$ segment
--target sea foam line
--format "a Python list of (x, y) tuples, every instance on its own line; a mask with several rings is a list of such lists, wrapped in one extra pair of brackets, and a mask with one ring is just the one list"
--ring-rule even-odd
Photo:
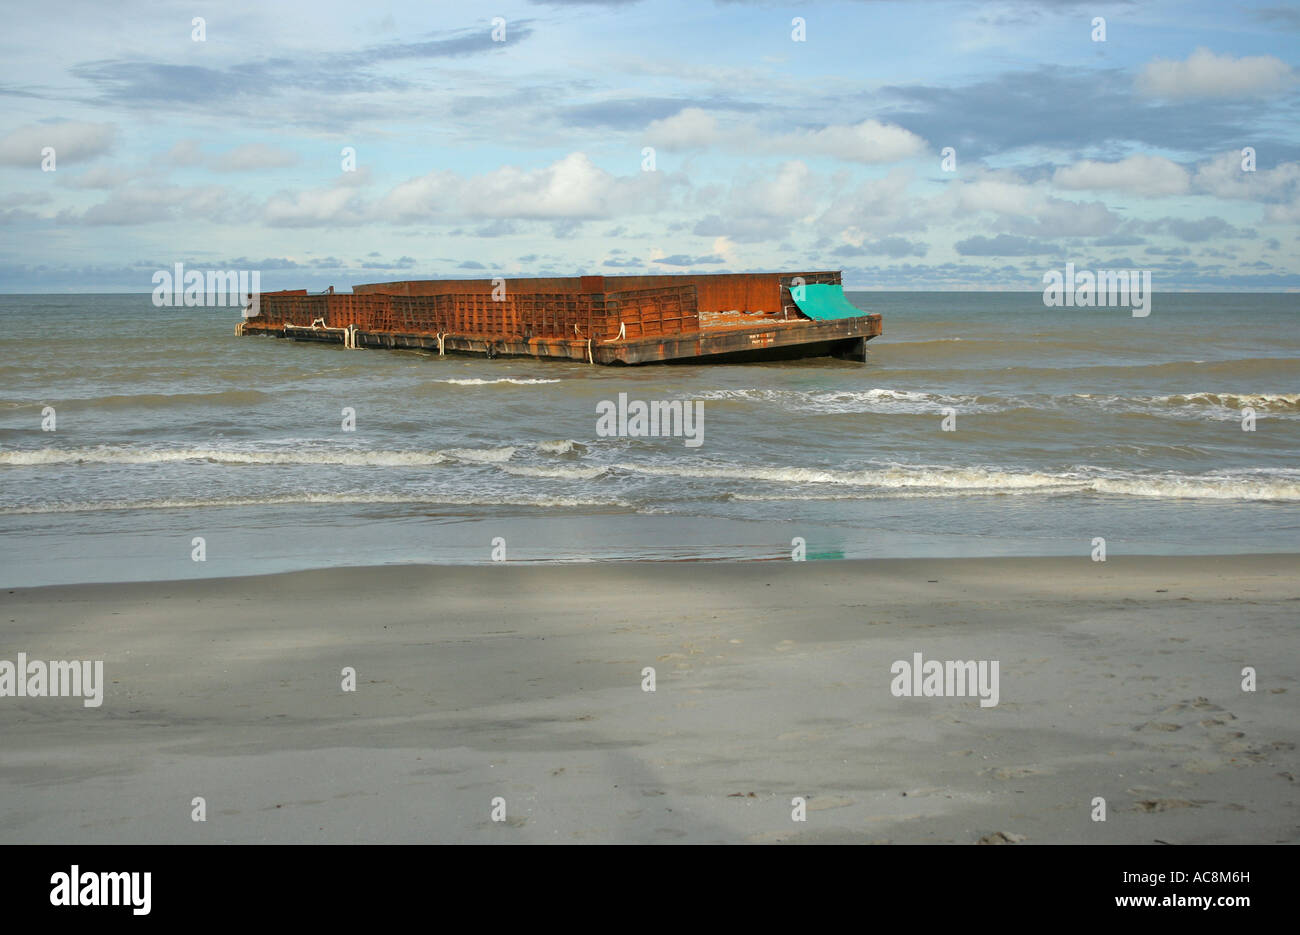
[(562, 382), (558, 379), (528, 378), (502, 378), (492, 379), (470, 378), (450, 378), (434, 381), (435, 382), (461, 386), (475, 386), (499, 384), (531, 385), (538, 384), (549, 384)]
[(133, 465), (203, 461), (225, 464), (269, 465), (332, 465), (394, 467), (425, 466), (452, 462), (501, 463), (511, 459), (519, 446), (480, 449), (470, 448), (452, 448), (433, 451), (405, 450), (367, 450), (332, 448), (324, 446), (281, 450), (244, 450), (209, 448), (143, 449), (107, 446), (91, 448), (67, 449), (52, 448), (0, 451), (0, 465), (27, 466), (74, 464), (124, 464)]
[[(716, 464), (642, 465), (621, 462), (616, 468), (635, 474), (791, 484), (825, 485), (892, 490), (927, 490), (954, 493), (1042, 492), (1047, 493), (1090, 492), (1132, 496), (1199, 499), (1300, 500), (1300, 484), (1291, 472), (1266, 480), (1259, 479), (1259, 472), (1231, 475), (1136, 474), (1127, 472), (1098, 477), (1081, 471), (1054, 473), (977, 468), (905, 465), (855, 471), (793, 467), (769, 467)], [(754, 494), (735, 493), (734, 499), (766, 497), (800, 499), (807, 497), (806, 488), (775, 495), (765, 492)]]
[(143, 464), (206, 461), (228, 464), (269, 465), (293, 465), (326, 464), (362, 466), (411, 466), (439, 464), (452, 460), (448, 455), (438, 452), (375, 450), (370, 451), (326, 448), (304, 450), (276, 451), (237, 450), (201, 448), (161, 449), (137, 449), (100, 446), (95, 448), (73, 449), (48, 448), (28, 450), (0, 451), (0, 465), (31, 466), (85, 463), (96, 464)]
[(417, 504), (458, 507), (469, 506), (509, 506), (568, 509), (585, 507), (631, 509), (630, 503), (614, 498), (533, 497), (512, 497), (466, 498), (430, 494), (420, 495), (357, 493), (302, 493), (257, 497), (167, 498), (135, 501), (119, 500), (64, 503), (46, 503), (0, 508), (0, 515), (11, 515), (177, 509), (193, 509), (219, 507), (304, 505), (313, 504)]

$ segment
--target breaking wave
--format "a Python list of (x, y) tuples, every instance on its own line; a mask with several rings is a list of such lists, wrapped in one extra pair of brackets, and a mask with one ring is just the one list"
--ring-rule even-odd
[(1192, 405), (1207, 405), (1235, 409), (1249, 406), (1258, 410), (1269, 411), (1294, 412), (1300, 411), (1300, 394), (1238, 394), (1203, 392), (1153, 397), (1153, 401), (1175, 406)]
[(590, 480), (608, 473), (609, 468), (605, 466), (554, 466), (503, 465), (502, 470), (508, 474), (524, 477), (536, 477), (572, 480)]
[(761, 389), (719, 390), (703, 393), (693, 398), (704, 400), (753, 402), (765, 405), (779, 404), (782, 408), (830, 414), (861, 412), (899, 413), (929, 413), (948, 406), (962, 406), (968, 411), (1004, 407), (1000, 405), (989, 406), (984, 398), (971, 395), (956, 395), (882, 388), (857, 391), (804, 391)]
[[(673, 466), (626, 464), (617, 464), (618, 469), (635, 474), (705, 478), (783, 484), (818, 485), (858, 488), (874, 496), (883, 491), (927, 491), (926, 495), (1085, 492), (1131, 496), (1185, 499), (1300, 500), (1300, 473), (1290, 472), (1269, 477), (1250, 472), (1190, 475), (1170, 472), (1159, 474), (1115, 473), (1103, 475), (1083, 470), (1056, 473), (916, 465), (897, 465), (856, 471), (785, 467), (757, 467), (717, 464), (692, 464)], [(732, 499), (821, 499), (826, 495), (800, 488), (776, 494), (767, 491), (732, 493)], [(840, 497), (853, 498), (853, 494), (836, 494)]]
[(1056, 396), (1045, 394), (1005, 395), (942, 393), (877, 387), (859, 391), (807, 391), (764, 389), (714, 390), (695, 397), (703, 400), (748, 402), (790, 410), (826, 414), (876, 413), (883, 414), (933, 414), (948, 406), (966, 413), (993, 413), (1027, 409), (1058, 410), (1072, 406), (1096, 406), (1108, 411), (1197, 418), (1239, 418), (1241, 407), (1249, 406), (1263, 414), (1300, 415), (1300, 394), (1203, 392), (1154, 396), (1084, 393)]
[(462, 386), (474, 386), (498, 384), (507, 384), (524, 385), (561, 383), (559, 379), (522, 378), (503, 378), (491, 379), (469, 378), (451, 378), (435, 381), (436, 382)]
[(510, 460), (518, 449), (516, 445), (495, 448), (481, 449), (470, 449), (464, 448), (446, 449), (439, 453), (448, 457), (463, 461), (482, 463), (500, 463)]
[(537, 450), (544, 454), (558, 455), (575, 454), (583, 454), (588, 450), (587, 446), (579, 442), (570, 439), (539, 442), (536, 446)]
[(135, 501), (121, 500), (68, 503), (48, 503), (0, 508), (0, 515), (9, 515), (207, 508), (213, 507), (268, 506), (318, 504), (419, 504), (456, 507), (471, 506), (511, 506), (541, 508), (613, 508), (631, 510), (632, 506), (625, 501), (613, 498), (538, 497), (516, 496), (473, 498), (448, 496), (357, 493), (302, 493), (256, 497), (194, 498), (167, 498)]
[[(0, 451), (0, 466), (29, 466), (83, 464), (113, 464), (134, 465), (199, 461), (222, 464), (277, 465), (326, 465), (408, 467), (464, 462), (484, 464), (500, 464), (510, 461), (523, 445), (484, 448), (449, 448), (430, 451), (410, 450), (365, 450), (336, 448), (323, 445), (270, 450), (205, 448), (196, 447), (161, 449), (102, 445), (93, 447), (69, 449), (51, 448)], [(539, 454), (579, 458), (590, 450), (585, 444), (572, 440), (542, 441), (532, 446)]]
[(106, 446), (71, 449), (47, 448), (43, 449), (0, 451), (0, 465), (21, 466), (72, 464), (141, 464), (204, 461), (223, 464), (280, 465), (417, 466), (445, 463), (455, 456), (453, 452), (377, 450), (369, 451), (348, 449), (314, 448), (273, 451), (217, 449), (209, 448), (139, 449)]

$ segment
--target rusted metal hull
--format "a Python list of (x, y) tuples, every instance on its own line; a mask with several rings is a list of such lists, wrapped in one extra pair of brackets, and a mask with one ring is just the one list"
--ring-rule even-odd
[(308, 295), (303, 291), (261, 294), (260, 314), (241, 323), (237, 334), (262, 334), (362, 348), (407, 348), (452, 353), (570, 359), (597, 364), (704, 363), (737, 362), (827, 356), (864, 360), (867, 341), (883, 332), (879, 314), (819, 322), (802, 315), (789, 290), (796, 282), (839, 284), (839, 272), (698, 276), (576, 277), (565, 279), (416, 281), (358, 286), (353, 294)]

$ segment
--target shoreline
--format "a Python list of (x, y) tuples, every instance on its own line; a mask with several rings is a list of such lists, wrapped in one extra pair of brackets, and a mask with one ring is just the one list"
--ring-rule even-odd
[[(985, 557), (961, 555), (884, 557), (810, 557), (801, 562), (792, 562), (787, 550), (779, 554), (724, 558), (687, 556), (648, 559), (637, 557), (546, 559), (512, 558), (502, 563), (480, 559), (452, 562), (397, 561), (374, 564), (329, 564), (219, 575), (70, 581), (36, 585), (0, 584), (0, 594), (82, 588), (150, 587), (173, 584), (226, 583), (315, 574), (357, 574), (422, 569), (450, 572), (466, 572), (473, 569), (610, 568), (649, 568), (685, 565), (736, 568), (756, 565), (849, 566), (863, 569), (906, 564), (951, 564), (973, 568), (979, 562), (1010, 563), (1060, 562), (1064, 568), (1091, 559), (1086, 552), (1070, 555), (1049, 554), (1023, 555), (997, 554)], [(1297, 563), (1296, 577), (1300, 581), (1300, 552), (1265, 551), (1261, 552), (1185, 553), (1109, 553), (1107, 561), (1095, 563), (1103, 568), (1127, 562), (1207, 562), (1211, 568), (1222, 558), (1236, 562), (1256, 559), (1268, 562), (1290, 559)], [(180, 567), (196, 567), (187, 562)]]
[[(0, 841), (66, 843), (184, 842), (876, 842), (1175, 843), (1300, 841), (1297, 618), (1300, 554), (1263, 555), (1004, 558), (363, 566), (236, 577), (3, 589), (8, 658), (104, 660), (103, 706), (87, 709), (77, 699), (0, 697), (6, 755), (0, 763)], [(998, 703), (983, 707), (978, 697), (905, 697), (891, 693), (891, 666), (917, 653), (927, 660), (990, 660), (1001, 664)], [(1244, 666), (1257, 669), (1257, 691), (1241, 691)], [(343, 668), (355, 668), (357, 692), (340, 690)], [(206, 799), (207, 821), (190, 820), (195, 796)], [(795, 796), (805, 798), (806, 822), (790, 820)], [(506, 801), (506, 821), (488, 817), (498, 795)], [(646, 666), (656, 668), (656, 691), (641, 690)], [(1107, 821), (1090, 818), (1096, 797), (1106, 799)]]

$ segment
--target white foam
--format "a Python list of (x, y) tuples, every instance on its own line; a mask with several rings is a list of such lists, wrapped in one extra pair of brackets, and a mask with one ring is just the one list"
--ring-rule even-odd
[(99, 446), (92, 448), (70, 449), (49, 448), (20, 451), (0, 451), (0, 465), (25, 466), (81, 463), (98, 464), (140, 464), (206, 461), (228, 464), (286, 465), (333, 464), (355, 466), (415, 466), (439, 464), (450, 460), (441, 452), (307, 448), (274, 451), (197, 448), (163, 449), (140, 449)]
[(458, 448), (454, 449), (444, 449), (441, 453), (456, 460), (484, 463), (500, 463), (510, 460), (518, 449), (513, 446), (508, 446), (499, 448), (477, 449)]
[(1241, 419), (1241, 408), (1250, 407), (1259, 414), (1273, 417), (1292, 418), (1300, 414), (1300, 394), (1240, 393), (1220, 393), (1205, 391), (1153, 396), (1126, 396), (1099, 394), (1074, 394), (1074, 398), (1096, 403), (1109, 410), (1160, 416), (1170, 415), (1187, 416), (1225, 421), (1236, 421)]
[(586, 451), (586, 446), (573, 440), (556, 440), (540, 442), (536, 445), (537, 451), (547, 454), (565, 454), (577, 451), (579, 452)]
[(475, 386), (499, 384), (531, 385), (538, 384), (548, 384), (562, 382), (558, 379), (520, 378), (503, 378), (491, 379), (469, 378), (450, 378), (442, 380), (434, 381), (449, 384), (463, 386)]
[[(644, 465), (621, 463), (616, 467), (631, 473), (658, 476), (675, 476), (786, 484), (822, 484), (883, 490), (930, 490), (935, 495), (971, 492), (994, 494), (1010, 492), (1066, 493), (1083, 491), (1145, 497), (1300, 501), (1300, 485), (1292, 472), (1268, 476), (1258, 471), (1199, 475), (1118, 473), (1100, 477), (1081, 471), (1055, 473), (1004, 470), (993, 468), (898, 465), (857, 471), (716, 464)], [(806, 495), (806, 489), (789, 491), (798, 498)], [(755, 495), (735, 494), (737, 499)]]
[(459, 507), (500, 505), (545, 508), (577, 508), (590, 507), (632, 509), (631, 505), (622, 500), (611, 498), (537, 497), (515, 496), (476, 498), (451, 497), (434, 495), (416, 495), (357, 493), (322, 493), (303, 492), (286, 495), (271, 495), (263, 497), (189, 498), (172, 498), (135, 501), (120, 500), (72, 503), (52, 503), (0, 508), (0, 515), (179, 509), (194, 509), (216, 507), (267, 506), (325, 504), (423, 504)]
[(576, 480), (589, 480), (604, 475), (609, 469), (604, 466), (581, 467), (577, 466), (547, 466), (543, 467), (519, 465), (504, 465), (501, 470), (512, 475), (524, 477), (537, 477)]
[[(809, 391), (764, 389), (714, 390), (693, 397), (704, 400), (735, 401), (751, 401), (767, 406), (775, 405), (790, 410), (834, 414), (861, 412), (882, 413), (936, 413), (945, 407), (961, 407), (965, 412), (997, 410), (1004, 407), (983, 405), (977, 397), (969, 395), (952, 395), (877, 387), (866, 390)], [(1007, 404), (1016, 405), (1012, 399)]]
[(1202, 404), (1238, 410), (1243, 407), (1251, 407), (1260, 410), (1300, 410), (1300, 394), (1244, 393), (1240, 394), (1199, 391), (1185, 394), (1177, 394), (1153, 397), (1154, 401), (1174, 405)]

